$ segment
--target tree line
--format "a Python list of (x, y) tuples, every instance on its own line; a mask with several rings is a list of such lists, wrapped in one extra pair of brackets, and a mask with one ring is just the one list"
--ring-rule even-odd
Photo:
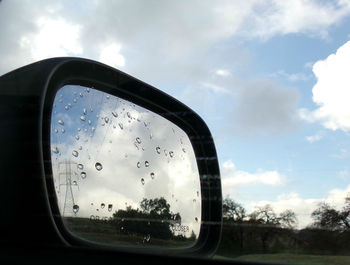
[(269, 204), (257, 208), (252, 212), (248, 214), (245, 208), (240, 204), (228, 197), (223, 200), (223, 227), (222, 240), (219, 248), (218, 253), (224, 255), (235, 256), (253, 253), (274, 253), (287, 252), (291, 253), (334, 254), (341, 254), (346, 255), (350, 254), (348, 243), (350, 240), (350, 196), (346, 196), (344, 206), (339, 210), (324, 202), (319, 204), (317, 209), (311, 213), (312, 223), (306, 228), (299, 230), (297, 229), (298, 221), (296, 215), (292, 210), (288, 209), (278, 215)]

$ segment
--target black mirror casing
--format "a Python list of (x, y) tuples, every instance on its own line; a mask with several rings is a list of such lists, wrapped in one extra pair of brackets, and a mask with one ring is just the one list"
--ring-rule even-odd
[(58, 89), (66, 84), (77, 85), (95, 88), (135, 103), (160, 115), (174, 123), (187, 133), (191, 141), (196, 157), (200, 176), (202, 201), (202, 222), (200, 234), (197, 243), (189, 249), (171, 250), (117, 248), (113, 251), (182, 255), (199, 256), (212, 254), (217, 248), (221, 236), (222, 211), (221, 207), (222, 199), (219, 167), (213, 139), (207, 126), (199, 116), (185, 105), (155, 88), (124, 73), (100, 63), (89, 60), (77, 58), (54, 58), (41, 61), (18, 69), (0, 77), (0, 120), (1, 124), (0, 137), (1, 144), (0, 157), (2, 164), (2, 177), (0, 197), (3, 204), (3, 215), (0, 222), (0, 241), (2, 246), (14, 245), (19, 246), (81, 246), (99, 248), (96, 244), (92, 245), (71, 235), (64, 227), (57, 206), (52, 176), (50, 138), (50, 132), (51, 114), (54, 98)]

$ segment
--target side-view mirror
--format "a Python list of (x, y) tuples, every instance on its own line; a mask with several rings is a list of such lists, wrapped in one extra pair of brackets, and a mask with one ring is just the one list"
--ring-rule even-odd
[[(6, 160), (5, 173), (12, 175), (2, 185), (2, 198), (15, 198), (13, 202), (5, 206), (6, 217), (2, 221), (2, 226), (16, 228), (16, 239), (32, 237), (38, 244), (51, 241), (65, 245), (106, 248), (118, 251), (183, 255), (209, 255), (214, 252), (220, 239), (221, 227), (221, 188), (218, 162), (213, 139), (207, 126), (196, 113), (180, 102), (153, 87), (111, 67), (90, 60), (75, 58), (55, 58), (42, 61), (19, 69), (0, 77), (0, 93), (7, 96), (7, 101), (2, 100), (2, 114), (7, 113), (21, 125), (10, 123), (1, 133), (3, 144), (1, 158)], [(36, 233), (42, 233), (42, 228), (51, 231), (37, 237)], [(22, 205), (26, 205), (26, 210), (18, 211)], [(20, 152), (16, 146), (26, 147)], [(10, 238), (14, 235), (3, 231)], [(18, 129), (27, 125), (25, 131)], [(14, 190), (8, 188), (15, 183)], [(19, 167), (18, 161), (23, 161)]]

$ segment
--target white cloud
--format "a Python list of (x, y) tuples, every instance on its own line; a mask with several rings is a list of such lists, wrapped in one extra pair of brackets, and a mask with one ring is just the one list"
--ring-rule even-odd
[(104, 63), (113, 67), (121, 67), (125, 66), (125, 60), (124, 56), (120, 54), (120, 52), (121, 46), (113, 43), (114, 44), (107, 45), (102, 48), (100, 53), (99, 60), (100, 62)]
[(46, 17), (41, 17), (37, 20), (36, 24), (38, 31), (35, 33), (26, 34), (20, 38), (19, 42), (22, 49), (28, 49), (30, 52), (30, 57), (35, 61), (51, 57), (66, 56), (75, 56), (83, 54), (83, 47), (79, 40), (81, 26), (76, 24), (72, 24), (60, 18), (58, 19), (53, 19)]
[(282, 194), (277, 197), (275, 201), (263, 200), (255, 202), (251, 202), (246, 205), (248, 212), (254, 211), (255, 207), (270, 204), (276, 213), (280, 213), (288, 209), (289, 209), (295, 212), (298, 219), (298, 227), (303, 228), (312, 223), (311, 213), (316, 209), (321, 202), (325, 202), (339, 210), (344, 206), (345, 198), (350, 192), (350, 185), (344, 189), (334, 189), (330, 190), (325, 198), (304, 198), (300, 196), (300, 194), (293, 192), (286, 194)]
[(310, 143), (312, 143), (320, 141), (322, 139), (322, 135), (318, 134), (315, 135), (309, 136), (308, 136), (305, 138), (307, 142), (308, 141)]
[(215, 74), (219, 76), (225, 77), (231, 75), (230, 71), (225, 69), (219, 69), (215, 71)]
[(254, 184), (259, 184), (271, 186), (279, 186), (283, 185), (285, 181), (285, 177), (281, 175), (278, 171), (265, 171), (259, 170), (255, 173), (251, 173), (241, 170), (237, 170), (234, 164), (230, 159), (222, 164), (221, 168), (222, 174), (222, 179), (223, 195), (230, 194), (239, 188), (243, 186)]
[(282, 70), (281, 70), (272, 75), (273, 76), (280, 76), (286, 79), (291, 82), (306, 81), (312, 78), (312, 76), (311, 75), (307, 75), (303, 73), (288, 73)]
[(313, 67), (313, 71), (317, 79), (317, 82), (313, 88), (313, 100), (318, 107), (318, 108), (312, 111), (305, 109), (301, 109), (299, 114), (302, 119), (311, 122), (321, 122), (324, 127), (333, 130), (337, 130), (350, 131), (350, 81), (350, 77), (348, 70), (350, 67), (350, 40), (336, 51), (336, 53), (328, 56), (325, 60), (321, 60), (315, 63)]

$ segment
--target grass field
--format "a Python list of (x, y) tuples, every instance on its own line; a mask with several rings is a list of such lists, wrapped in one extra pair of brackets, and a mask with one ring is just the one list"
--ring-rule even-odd
[(220, 259), (239, 261), (256, 262), (261, 262), (281, 264), (285, 264), (308, 265), (350, 265), (350, 256), (339, 256), (317, 255), (281, 254), (252, 254), (250, 255), (246, 255), (234, 258), (228, 258), (221, 256), (216, 256), (213, 258)]

